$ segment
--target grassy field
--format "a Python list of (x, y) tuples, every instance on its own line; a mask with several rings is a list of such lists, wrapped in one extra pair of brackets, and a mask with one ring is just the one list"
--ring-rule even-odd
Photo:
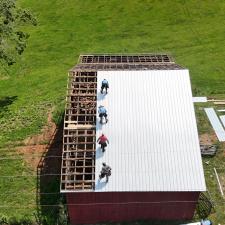
[[(173, 1), (137, 0), (120, 1), (116, 0), (87, 0), (83, 1), (73, 0), (47, 0), (43, 1), (27, 0), (19, 0), (18, 2), (21, 6), (29, 8), (37, 16), (38, 26), (26, 28), (30, 35), (28, 46), (22, 57), (18, 59), (18, 63), (6, 71), (1, 69), (0, 82), (0, 158), (18, 154), (15, 150), (15, 146), (20, 145), (22, 140), (39, 132), (47, 120), (47, 112), (54, 107), (54, 119), (56, 120), (63, 111), (66, 91), (67, 71), (75, 64), (80, 53), (103, 53), (166, 52), (172, 54), (177, 62), (190, 70), (193, 92), (197, 96), (204, 95), (217, 98), (224, 98), (225, 72), (225, 30), (223, 25), (224, 21), (225, 2), (221, 0), (210, 1), (178, 0)], [(37, 181), (35, 177), (35, 171), (21, 159), (16, 160), (0, 160), (0, 166), (1, 176), (28, 174), (31, 176), (14, 178), (0, 177), (0, 200), (1, 204), (0, 215), (19, 218), (26, 217), (34, 219), (37, 212), (35, 207), (36, 201), (36, 189)], [(219, 202), (216, 211), (211, 217), (217, 223), (223, 224), (225, 220), (225, 210), (214, 179), (213, 169), (215, 165), (225, 169), (223, 148), (221, 144), (219, 153), (215, 158), (205, 160), (210, 161), (209, 165), (204, 163), (208, 187), (213, 194), (214, 199)], [(210, 127), (205, 120), (201, 105), (196, 105), (200, 133), (211, 132)], [(55, 211), (45, 215), (47, 222)], [(54, 184), (48, 191), (55, 190)], [(51, 220), (48, 224), (54, 224)]]

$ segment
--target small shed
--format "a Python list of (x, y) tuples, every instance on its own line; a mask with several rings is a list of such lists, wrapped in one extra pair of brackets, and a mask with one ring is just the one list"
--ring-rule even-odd
[[(203, 170), (190, 82), (189, 71), (176, 64), (169, 55), (142, 54), (138, 55), (85, 55), (80, 57), (78, 65), (69, 72), (68, 94), (64, 126), (64, 142), (61, 183), (61, 192), (66, 193), (71, 224), (83, 224), (114, 221), (130, 221), (144, 219), (158, 219), (162, 220), (177, 219), (189, 219), (193, 217), (200, 192), (206, 190)], [(108, 183), (103, 179), (99, 182), (99, 175), (103, 161), (113, 169)], [(99, 123), (97, 109), (99, 105), (104, 105), (108, 113), (109, 122), (103, 125)], [(101, 150), (96, 141), (103, 132), (110, 141), (104, 154)], [(107, 95), (100, 93), (101, 81), (105, 78), (109, 83), (109, 91)]]

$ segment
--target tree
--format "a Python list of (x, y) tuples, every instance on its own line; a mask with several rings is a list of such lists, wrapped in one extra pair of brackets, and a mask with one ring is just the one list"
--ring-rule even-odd
[(21, 55), (26, 47), (27, 40), (29, 36), (26, 32), (22, 31), (25, 24), (30, 24), (36, 26), (37, 22), (33, 16), (28, 10), (19, 8), (16, 4), (16, 0), (0, 0), (0, 60), (2, 64), (13, 65), (16, 61), (16, 56)]

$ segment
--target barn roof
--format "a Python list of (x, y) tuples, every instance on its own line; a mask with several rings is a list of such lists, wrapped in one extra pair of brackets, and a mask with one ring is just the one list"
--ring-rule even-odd
[[(175, 63), (171, 57), (165, 54), (140, 54), (114, 55), (110, 54), (98, 55), (80, 55), (78, 65), (71, 69), (69, 73), (68, 88), (65, 111), (61, 177), (61, 192), (106, 191), (205, 191), (205, 185), (196, 124), (189, 77), (189, 72)], [(102, 162), (105, 162), (112, 167), (112, 174), (107, 185), (103, 180), (99, 183), (98, 178)], [(100, 104), (106, 105), (109, 116), (109, 121), (106, 125), (100, 126), (98, 120), (97, 109)], [(103, 131), (108, 137), (110, 142), (104, 154), (100, 153), (96, 139)], [(103, 97), (99, 92), (102, 78), (108, 79), (110, 84), (109, 94)]]

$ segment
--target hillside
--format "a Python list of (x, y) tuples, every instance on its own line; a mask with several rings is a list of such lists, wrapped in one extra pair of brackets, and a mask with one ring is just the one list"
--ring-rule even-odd
[[(46, 0), (42, 1), (28, 0), (18, 0), (20, 5), (31, 10), (37, 18), (39, 26), (26, 28), (30, 35), (27, 48), (17, 63), (6, 71), (1, 68), (0, 81), (0, 158), (18, 156), (17, 145), (25, 145), (21, 141), (28, 137), (39, 133), (42, 128), (47, 122), (48, 113), (53, 109), (53, 118), (55, 122), (60, 122), (64, 107), (64, 101), (66, 93), (67, 71), (75, 64), (80, 53), (125, 53), (164, 52), (172, 54), (178, 64), (182, 65), (190, 70), (192, 86), (194, 95), (218, 98), (224, 98), (225, 70), (224, 58), (225, 54), (225, 38), (224, 20), (225, 2), (221, 0), (211, 1), (178, 0), (174, 1), (134, 0), (119, 1), (91, 0), (80, 1), (76, 0)], [(1, 176), (30, 175), (16, 178), (8, 177), (0, 177), (0, 198), (1, 204), (0, 215), (20, 217), (28, 217), (34, 219), (36, 199), (36, 184), (35, 170), (21, 157), (14, 160), (0, 160)], [(212, 163), (212, 167), (222, 159), (221, 154)], [(204, 133), (209, 127), (203, 124), (199, 129)], [(220, 218), (213, 214), (212, 219), (221, 223)], [(45, 214), (47, 219), (55, 213)], [(57, 177), (51, 185), (58, 184)], [(58, 189), (54, 187), (47, 190), (54, 191)], [(199, 118), (202, 122), (202, 115), (199, 111)], [(58, 199), (52, 202), (58, 204)], [(215, 182), (211, 187), (216, 188)]]

